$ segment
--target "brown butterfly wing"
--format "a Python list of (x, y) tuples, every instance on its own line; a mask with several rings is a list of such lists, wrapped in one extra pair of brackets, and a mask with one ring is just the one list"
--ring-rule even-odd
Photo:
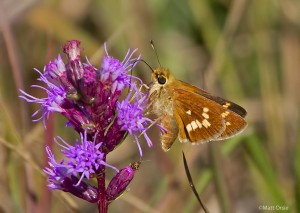
[(201, 95), (208, 99), (212, 100), (227, 110), (225, 112), (220, 115), (224, 117), (226, 128), (225, 130), (217, 140), (222, 140), (227, 139), (243, 131), (247, 126), (247, 124), (244, 118), (247, 114), (247, 111), (242, 107), (232, 102), (222, 98), (215, 96), (211, 95), (208, 93), (201, 93)]
[(211, 100), (212, 100), (225, 108), (235, 113), (241, 117), (243, 118), (246, 117), (247, 113), (247, 112), (243, 107), (239, 106), (239, 105), (227, 100), (220, 97), (214, 96), (208, 93), (203, 94), (201, 95), (203, 96)]
[(178, 80), (180, 83), (180, 89), (196, 93), (207, 98), (208, 99), (212, 100), (222, 106), (226, 106), (226, 108), (233, 112), (234, 112), (239, 115), (243, 118), (247, 115), (247, 111), (242, 107), (232, 102), (217, 96), (214, 96), (203, 90), (192, 85), (186, 83), (182, 81)]
[[(247, 123), (246, 122), (242, 117), (237, 114), (233, 112), (228, 110), (230, 114), (229, 114), (224, 118), (226, 127), (225, 131), (215, 140), (222, 140), (227, 139), (241, 132), (247, 127)], [(225, 115), (224, 113), (223, 115)]]
[(232, 102), (216, 96), (211, 95), (208, 93), (201, 94), (201, 95), (211, 100), (212, 100), (227, 110), (225, 112), (221, 114), (225, 121), (226, 128), (225, 130), (217, 140), (222, 140), (227, 139), (243, 131), (247, 126), (247, 124), (244, 118), (247, 115), (247, 111), (242, 107)]
[[(188, 91), (184, 89), (174, 89), (174, 115), (179, 126), (179, 138), (181, 141), (200, 142), (207, 142), (213, 140), (221, 140), (229, 138), (237, 134), (245, 129), (247, 125), (246, 121), (241, 117), (246, 115), (246, 110), (234, 103), (218, 97), (212, 96), (201, 89), (197, 93)], [(237, 111), (238, 112), (232, 111), (232, 109)]]
[(179, 137), (180, 141), (184, 142), (188, 141), (193, 142), (207, 142), (212, 140), (216, 140), (224, 131), (226, 127), (224, 120), (220, 114), (225, 110), (221, 107), (216, 107), (216, 103), (198, 94), (184, 90), (180, 89), (174, 89), (173, 98), (173, 113), (179, 127)]

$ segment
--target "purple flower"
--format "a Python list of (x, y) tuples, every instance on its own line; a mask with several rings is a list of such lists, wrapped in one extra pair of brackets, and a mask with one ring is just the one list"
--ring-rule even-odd
[[(126, 115), (133, 113), (140, 114), (144, 111), (139, 108), (144, 107), (146, 98), (144, 94), (137, 91), (136, 82), (142, 84), (140, 79), (129, 74), (130, 70), (134, 67), (140, 56), (134, 58), (133, 56), (137, 50), (132, 51), (128, 50), (123, 62), (108, 55), (105, 45), (106, 56), (103, 58), (100, 70), (93, 66), (89, 61), (82, 63), (80, 59), (80, 52), (81, 50), (79, 41), (69, 41), (64, 47), (64, 51), (68, 58), (68, 63), (64, 63), (60, 55), (54, 61), (49, 63), (44, 69), (44, 73), (37, 71), (41, 76), (37, 79), (46, 85), (44, 86), (33, 85), (33, 87), (39, 88), (46, 91), (47, 98), (37, 98), (21, 90), (22, 95), (20, 97), (29, 102), (41, 104), (41, 108), (34, 113), (33, 116), (41, 116), (33, 121), (43, 120), (45, 122), (51, 112), (56, 112), (65, 116), (68, 120), (67, 125), (72, 127), (79, 133), (86, 131), (90, 134), (94, 134), (98, 132), (97, 141), (103, 141), (103, 150), (107, 153), (111, 151), (121, 142), (127, 131), (132, 135), (145, 130), (144, 126), (147, 119), (141, 118), (135, 128), (124, 120)], [(123, 90), (128, 87), (138, 92), (135, 98), (139, 103), (132, 105), (131, 112), (126, 112), (129, 102), (129, 97), (123, 102), (119, 102), (119, 98)], [(113, 124), (117, 109), (122, 111), (119, 117), (123, 121)], [(144, 135), (147, 139), (148, 144), (152, 145), (149, 139), (145, 133)], [(107, 133), (107, 126), (111, 126), (110, 130)], [(136, 142), (138, 137), (135, 134)], [(121, 109), (123, 105), (126, 109)], [(133, 111), (138, 110), (138, 112)]]
[(129, 134), (134, 136), (139, 149), (140, 154), (142, 157), (142, 151), (138, 139), (138, 133), (144, 136), (146, 140), (149, 147), (151, 147), (152, 143), (150, 139), (146, 133), (146, 131), (149, 127), (148, 126), (154, 121), (144, 116), (144, 112), (148, 102), (147, 95), (138, 90), (134, 84), (132, 84), (132, 88), (129, 93), (127, 97), (122, 101), (117, 103), (118, 119), (118, 123), (121, 127), (122, 130), (126, 130)]
[(48, 155), (50, 161), (54, 168), (60, 168), (61, 171), (57, 174), (59, 175), (63, 172), (74, 176), (79, 178), (79, 179), (75, 186), (78, 186), (84, 177), (85, 178), (89, 179), (92, 175), (96, 174), (101, 165), (109, 167), (117, 171), (118, 172), (119, 170), (112, 166), (108, 164), (104, 161), (104, 154), (99, 149), (103, 143), (101, 142), (96, 144), (97, 134), (94, 137), (94, 142), (87, 140), (87, 134), (85, 131), (84, 135), (80, 134), (81, 142), (79, 144), (77, 139), (74, 144), (76, 145), (72, 146), (63, 140), (62, 138), (58, 137), (62, 143), (56, 142), (59, 146), (63, 148), (61, 151), (67, 159), (63, 163), (59, 164), (55, 162), (53, 154), (47, 150)]
[(130, 79), (132, 76), (128, 74), (128, 71), (132, 69), (137, 61), (140, 59), (140, 55), (136, 58), (132, 58), (132, 57), (137, 50), (136, 48), (130, 55), (130, 49), (128, 50), (126, 55), (123, 61), (122, 62), (108, 55), (107, 48), (106, 50), (106, 45), (104, 45), (106, 54), (102, 61), (102, 65), (99, 71), (100, 79), (101, 82), (106, 84), (110, 83), (111, 91), (113, 93), (123, 91), (125, 87), (129, 86), (130, 84)]
[(63, 164), (63, 160), (60, 164), (56, 162), (56, 161), (52, 152), (48, 146), (46, 148), (46, 153), (47, 151), (49, 161), (48, 162), (50, 168), (45, 168), (43, 171), (47, 174), (49, 175), (48, 182), (49, 180), (49, 185), (48, 185), (50, 189), (57, 189), (64, 190), (64, 188), (62, 186), (63, 183), (65, 178), (71, 178), (71, 175), (68, 174), (66, 169)]
[(50, 168), (45, 168), (43, 171), (49, 176), (48, 180), (49, 182), (48, 187), (52, 190), (58, 189), (67, 192), (69, 192), (78, 197), (86, 200), (93, 203), (98, 201), (98, 192), (96, 188), (82, 181), (77, 185), (75, 185), (79, 180), (76, 176), (69, 174), (68, 174), (67, 170), (63, 164), (63, 160), (59, 165), (55, 160), (54, 156), (49, 147), (46, 147), (46, 151), (48, 155), (49, 163)]
[(41, 117), (37, 118), (32, 121), (38, 121), (42, 119), (44, 123), (44, 127), (45, 125), (45, 120), (50, 116), (48, 115), (52, 112), (57, 112), (61, 113), (65, 110), (61, 107), (65, 104), (66, 91), (63, 87), (53, 84), (41, 73), (37, 70), (36, 70), (40, 75), (41, 76), (37, 79), (40, 81), (46, 84), (47, 86), (48, 87), (44, 87), (37, 85), (32, 85), (32, 87), (36, 88), (40, 88), (46, 92), (47, 96), (46, 98), (37, 98), (21, 90), (20, 91), (23, 95), (19, 97), (29, 102), (33, 102), (36, 103), (41, 104), (41, 108), (35, 112), (32, 116), (34, 117), (41, 113)]
[(55, 62), (51, 62), (51, 60), (48, 65), (46, 67), (44, 71), (45, 75), (51, 77), (51, 78), (56, 79), (62, 77), (66, 71), (66, 68), (64, 63), (60, 55), (58, 55), (58, 58), (53, 61)]
[[(119, 170), (106, 162), (106, 156), (120, 144), (128, 134), (134, 137), (139, 149), (140, 155), (143, 154), (138, 140), (141, 135), (145, 138), (150, 148), (152, 143), (145, 131), (154, 123), (143, 114), (147, 108), (147, 93), (142, 92), (143, 82), (138, 78), (129, 74), (139, 60), (141, 56), (133, 57), (137, 50), (128, 50), (123, 62), (109, 55), (105, 46), (106, 56), (103, 57), (100, 68), (95, 67), (87, 60), (83, 63), (80, 56), (81, 50), (79, 41), (71, 40), (64, 45), (63, 50), (68, 57), (65, 63), (60, 55), (45, 66), (43, 73), (37, 70), (39, 75), (38, 81), (42, 82), (44, 86), (33, 85), (32, 87), (44, 90), (47, 96), (43, 98), (35, 97), (21, 90), (21, 98), (28, 102), (40, 104), (40, 109), (33, 113), (34, 121), (43, 120), (44, 124), (50, 113), (55, 112), (67, 118), (67, 126), (73, 127), (80, 135), (80, 141), (76, 140), (73, 146), (59, 137), (54, 141), (62, 148), (61, 152), (64, 156), (64, 160), (58, 163), (49, 147), (46, 147), (50, 166), (43, 170), (48, 176), (49, 186), (52, 190), (56, 189), (71, 193), (76, 196), (93, 203), (106, 203), (116, 199), (126, 188), (133, 178), (136, 168), (131, 166)], [(106, 167), (110, 167), (118, 172), (111, 181), (107, 189), (105, 189), (105, 177)], [(97, 187), (90, 185), (86, 180), (96, 177), (98, 183)], [(122, 100), (121, 95), (126, 88), (130, 91)]]

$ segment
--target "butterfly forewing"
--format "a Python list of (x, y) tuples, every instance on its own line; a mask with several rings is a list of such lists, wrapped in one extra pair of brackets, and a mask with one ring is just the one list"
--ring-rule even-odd
[(195, 142), (205, 142), (213, 140), (221, 140), (229, 138), (237, 134), (245, 129), (247, 125), (246, 121), (241, 117), (246, 115), (246, 111), (241, 107), (234, 103), (218, 97), (212, 96), (207, 93), (201, 92), (193, 92), (182, 89), (174, 89), (174, 115), (179, 126), (179, 139), (184, 142), (186, 141)]
[(208, 99), (212, 100), (218, 104), (231, 111), (237, 114), (243, 118), (247, 115), (247, 111), (242, 107), (232, 102), (222, 98), (215, 96), (212, 95), (208, 93), (200, 94)]
[(227, 139), (243, 131), (247, 126), (247, 124), (244, 118), (247, 114), (247, 111), (242, 107), (232, 102), (222, 98), (215, 96), (212, 95), (201, 90), (200, 92), (195, 92), (202, 96), (206, 98), (215, 102), (226, 110), (220, 115), (224, 118), (226, 127), (225, 131), (221, 134), (222, 135), (216, 139), (218, 140), (222, 140)]
[(206, 142), (217, 139), (224, 131), (226, 129), (224, 120), (221, 116), (221, 112), (225, 110), (220, 107), (215, 107), (216, 103), (203, 97), (203, 96), (180, 89), (174, 89), (173, 97), (173, 109), (174, 115), (179, 126), (179, 139), (183, 142), (187, 141), (194, 142)]
[(222, 106), (224, 106), (231, 111), (232, 111), (244, 118), (247, 114), (247, 111), (242, 107), (232, 102), (217, 96), (214, 96), (210, 94), (204, 90), (201, 89), (191, 85), (179, 80), (180, 84), (180, 88), (189, 92), (192, 92), (200, 95), (206, 97), (206, 98), (215, 102)]
[(247, 124), (245, 120), (242, 117), (235, 113), (229, 110), (228, 109), (229, 114), (226, 112), (225, 112), (221, 115), (226, 117), (224, 118), (226, 127), (225, 131), (216, 139), (218, 140), (222, 140), (227, 139), (241, 132), (246, 128)]

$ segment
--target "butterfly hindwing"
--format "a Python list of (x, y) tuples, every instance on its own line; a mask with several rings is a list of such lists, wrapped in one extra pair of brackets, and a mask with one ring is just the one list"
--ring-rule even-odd
[(160, 133), (162, 134), (161, 135), (161, 140), (162, 148), (164, 151), (168, 151), (176, 139), (178, 135), (179, 129), (178, 131), (178, 126), (175, 118), (169, 115), (164, 115), (166, 116), (162, 117), (161, 126), (170, 131)]

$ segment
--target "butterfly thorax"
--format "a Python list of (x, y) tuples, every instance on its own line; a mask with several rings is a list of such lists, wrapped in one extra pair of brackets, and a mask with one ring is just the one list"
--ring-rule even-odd
[(152, 82), (150, 86), (149, 96), (151, 108), (153, 113), (160, 117), (164, 115), (173, 115), (173, 109), (172, 92), (172, 88), (170, 88), (170, 83), (177, 80), (172, 76), (170, 75), (170, 71), (167, 69), (163, 68), (159, 68), (154, 70), (152, 74)]
[(160, 125), (162, 126), (165, 131), (161, 133), (161, 141), (163, 151), (168, 151), (174, 142), (178, 135), (178, 125), (174, 117), (174, 113), (173, 108), (174, 110), (173, 93), (178, 81), (171, 75), (169, 70), (165, 68), (159, 68), (155, 69), (152, 73), (152, 82), (150, 86), (149, 96), (151, 108), (153, 113), (158, 117)]

